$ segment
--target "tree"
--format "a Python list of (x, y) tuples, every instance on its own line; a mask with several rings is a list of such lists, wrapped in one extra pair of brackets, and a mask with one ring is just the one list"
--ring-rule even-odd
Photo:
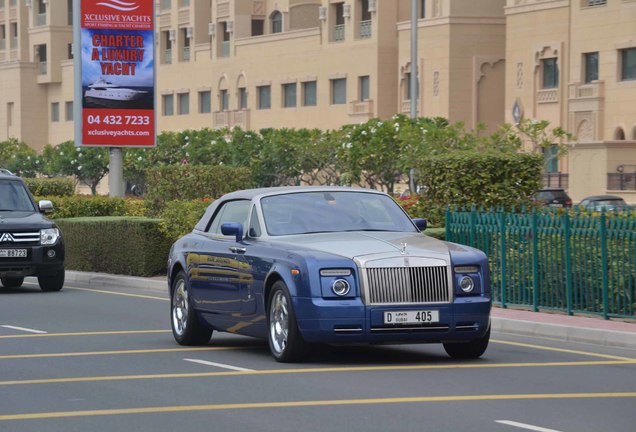
[(93, 195), (97, 195), (97, 187), (99, 183), (109, 171), (109, 157), (108, 148), (104, 147), (86, 148), (88, 147), (76, 147), (73, 141), (67, 141), (55, 147), (51, 155), (52, 159), (50, 165), (56, 173), (64, 175), (75, 176), (80, 183), (89, 186)]
[(8, 140), (0, 143), (0, 168), (4, 168), (20, 176), (27, 177), (34, 177), (39, 171), (41, 162), (35, 150), (24, 143), (14, 138)]

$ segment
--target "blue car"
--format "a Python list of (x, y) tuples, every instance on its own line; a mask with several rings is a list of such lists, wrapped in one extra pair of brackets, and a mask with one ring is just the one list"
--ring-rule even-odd
[(427, 227), (424, 219), (411, 219), (389, 195), (373, 190), (338, 187), (285, 187), (248, 190), (230, 193), (212, 203), (192, 232), (177, 240), (171, 248), (168, 263), (168, 281), (171, 299), (171, 322), (174, 338), (181, 345), (203, 345), (208, 343), (214, 330), (267, 339), (273, 357), (280, 362), (300, 361), (313, 344), (343, 344), (442, 343), (447, 353), (453, 358), (478, 358), (485, 352), (489, 342), (491, 301), (488, 262), (485, 253), (469, 247), (437, 240), (420, 233)]

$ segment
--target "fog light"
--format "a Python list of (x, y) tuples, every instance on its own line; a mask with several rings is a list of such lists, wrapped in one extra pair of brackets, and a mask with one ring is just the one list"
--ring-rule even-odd
[(461, 290), (465, 293), (469, 293), (473, 291), (474, 287), (474, 283), (473, 279), (469, 276), (464, 276), (460, 281), (460, 286)]
[(333, 282), (332, 287), (332, 291), (338, 296), (345, 296), (349, 293), (350, 289), (350, 285), (349, 284), (346, 280), (342, 279), (338, 279)]
[(53, 250), (48, 250), (47, 252), (47, 256), (50, 258), (54, 258), (56, 256), (56, 252)]

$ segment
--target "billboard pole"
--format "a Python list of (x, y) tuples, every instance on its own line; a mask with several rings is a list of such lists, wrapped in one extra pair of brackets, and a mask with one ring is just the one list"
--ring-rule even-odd
[(109, 156), (109, 197), (124, 197), (125, 191), (123, 177), (123, 155), (122, 148), (118, 147), (110, 147)]

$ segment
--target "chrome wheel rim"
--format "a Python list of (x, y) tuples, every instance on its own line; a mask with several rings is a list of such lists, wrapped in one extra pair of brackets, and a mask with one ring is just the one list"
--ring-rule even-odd
[(172, 317), (173, 329), (178, 336), (183, 336), (186, 330), (188, 315), (188, 294), (185, 286), (185, 282), (183, 279), (179, 279), (173, 295)]
[(287, 300), (282, 291), (277, 291), (274, 295), (270, 308), (269, 319), (270, 317), (270, 340), (274, 351), (278, 354), (282, 353), (286, 348), (288, 341), (288, 336), (289, 316)]

